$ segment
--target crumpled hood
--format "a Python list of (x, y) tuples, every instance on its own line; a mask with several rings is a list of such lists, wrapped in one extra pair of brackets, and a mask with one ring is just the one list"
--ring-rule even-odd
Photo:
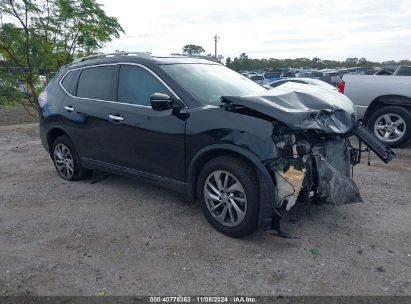
[(341, 134), (347, 133), (355, 127), (357, 122), (353, 103), (344, 95), (335, 91), (316, 86), (289, 82), (285, 84), (267, 91), (258, 96), (222, 96), (222, 102), (230, 104), (243, 106), (266, 115), (282, 122), (286, 124), (290, 129), (297, 130), (313, 129), (322, 130), (328, 133)]

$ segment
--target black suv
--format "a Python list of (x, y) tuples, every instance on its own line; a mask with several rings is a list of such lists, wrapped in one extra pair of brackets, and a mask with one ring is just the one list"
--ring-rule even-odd
[(352, 147), (348, 139), (353, 133), (360, 137), (386, 162), (394, 157), (391, 151), (381, 144), (356, 121), (353, 104), (342, 94), (300, 84), (285, 85), (275, 89), (268, 90), (243, 76), (209, 59), (183, 56), (156, 57), (143, 53), (121, 53), (79, 59), (67, 66), (62, 67), (39, 97), (42, 114), (40, 126), (42, 143), (50, 154), (59, 175), (66, 180), (79, 180), (89, 176), (93, 169), (140, 178), (185, 193), (193, 199), (198, 199), (208, 221), (219, 231), (235, 237), (246, 235), (259, 227), (264, 229), (277, 228), (282, 209), (289, 210), (297, 200), (308, 202), (314, 198), (339, 204), (362, 200), (351, 176), (351, 166), (358, 162), (360, 150)]

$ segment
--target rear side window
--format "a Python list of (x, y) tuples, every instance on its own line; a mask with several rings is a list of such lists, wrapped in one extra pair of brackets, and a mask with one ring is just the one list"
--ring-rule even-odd
[(77, 90), (77, 96), (80, 97), (95, 99), (111, 101), (115, 99), (113, 94), (114, 84), (114, 77), (116, 69), (116, 66), (102, 66), (98, 67), (87, 68), (83, 69), (79, 78)]
[(69, 71), (66, 75), (62, 81), (62, 85), (65, 89), (67, 92), (71, 93), (73, 86), (74, 83), (76, 79), (78, 72), (78, 70), (74, 70), (76, 71)]
[(118, 88), (118, 102), (140, 105), (147, 106), (150, 104), (150, 96), (155, 93), (159, 93), (170, 94), (170, 93), (167, 89), (156, 77), (146, 70), (140, 67), (128, 65), (123, 65), (120, 69)]
[(404, 67), (400, 67), (399, 70), (396, 75), (399, 76), (411, 76), (411, 67), (403, 66)]

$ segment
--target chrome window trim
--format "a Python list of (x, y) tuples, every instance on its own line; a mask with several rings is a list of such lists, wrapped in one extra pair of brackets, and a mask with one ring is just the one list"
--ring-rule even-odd
[(59, 82), (60, 87), (62, 88), (65, 93), (71, 97), (86, 100), (98, 101), (110, 103), (126, 105), (138, 107), (151, 108), (151, 106), (137, 105), (137, 104), (118, 102), (119, 101), (106, 100), (96, 99), (84, 97), (75, 96), (71, 94), (66, 90), (62, 84), (62, 82), (68, 73), (73, 71), (80, 70), (97, 67), (106, 66), (110, 66), (127, 65), (136, 66), (144, 69), (150, 73), (158, 80), (173, 94), (176, 99), (180, 100), (184, 103), (186, 109), (188, 108), (185, 102), (181, 100), (178, 95), (153, 71), (142, 64), (126, 62), (116, 62), (118, 63), (113, 63), (99, 64), (82, 67), (71, 69), (66, 72), (61, 78)]

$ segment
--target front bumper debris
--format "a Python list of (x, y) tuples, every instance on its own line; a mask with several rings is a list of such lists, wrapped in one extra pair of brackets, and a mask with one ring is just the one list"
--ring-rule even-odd
[(317, 145), (312, 148), (312, 152), (315, 163), (317, 175), (317, 195), (325, 201), (336, 205), (340, 205), (361, 202), (362, 200), (359, 190), (357, 186), (352, 179), (351, 172), (351, 158), (350, 147), (347, 140), (343, 139)]
[(324, 158), (320, 156), (316, 156), (316, 166), (318, 174), (318, 179), (317, 192), (319, 196), (329, 203), (332, 203), (338, 206), (341, 205), (362, 202), (362, 199), (358, 188), (352, 178), (343, 174), (334, 167)]
[(384, 163), (388, 163), (396, 157), (395, 153), (387, 146), (382, 142), (367, 128), (361, 124), (358, 123), (356, 127), (353, 132), (358, 137), (360, 141), (364, 142)]

